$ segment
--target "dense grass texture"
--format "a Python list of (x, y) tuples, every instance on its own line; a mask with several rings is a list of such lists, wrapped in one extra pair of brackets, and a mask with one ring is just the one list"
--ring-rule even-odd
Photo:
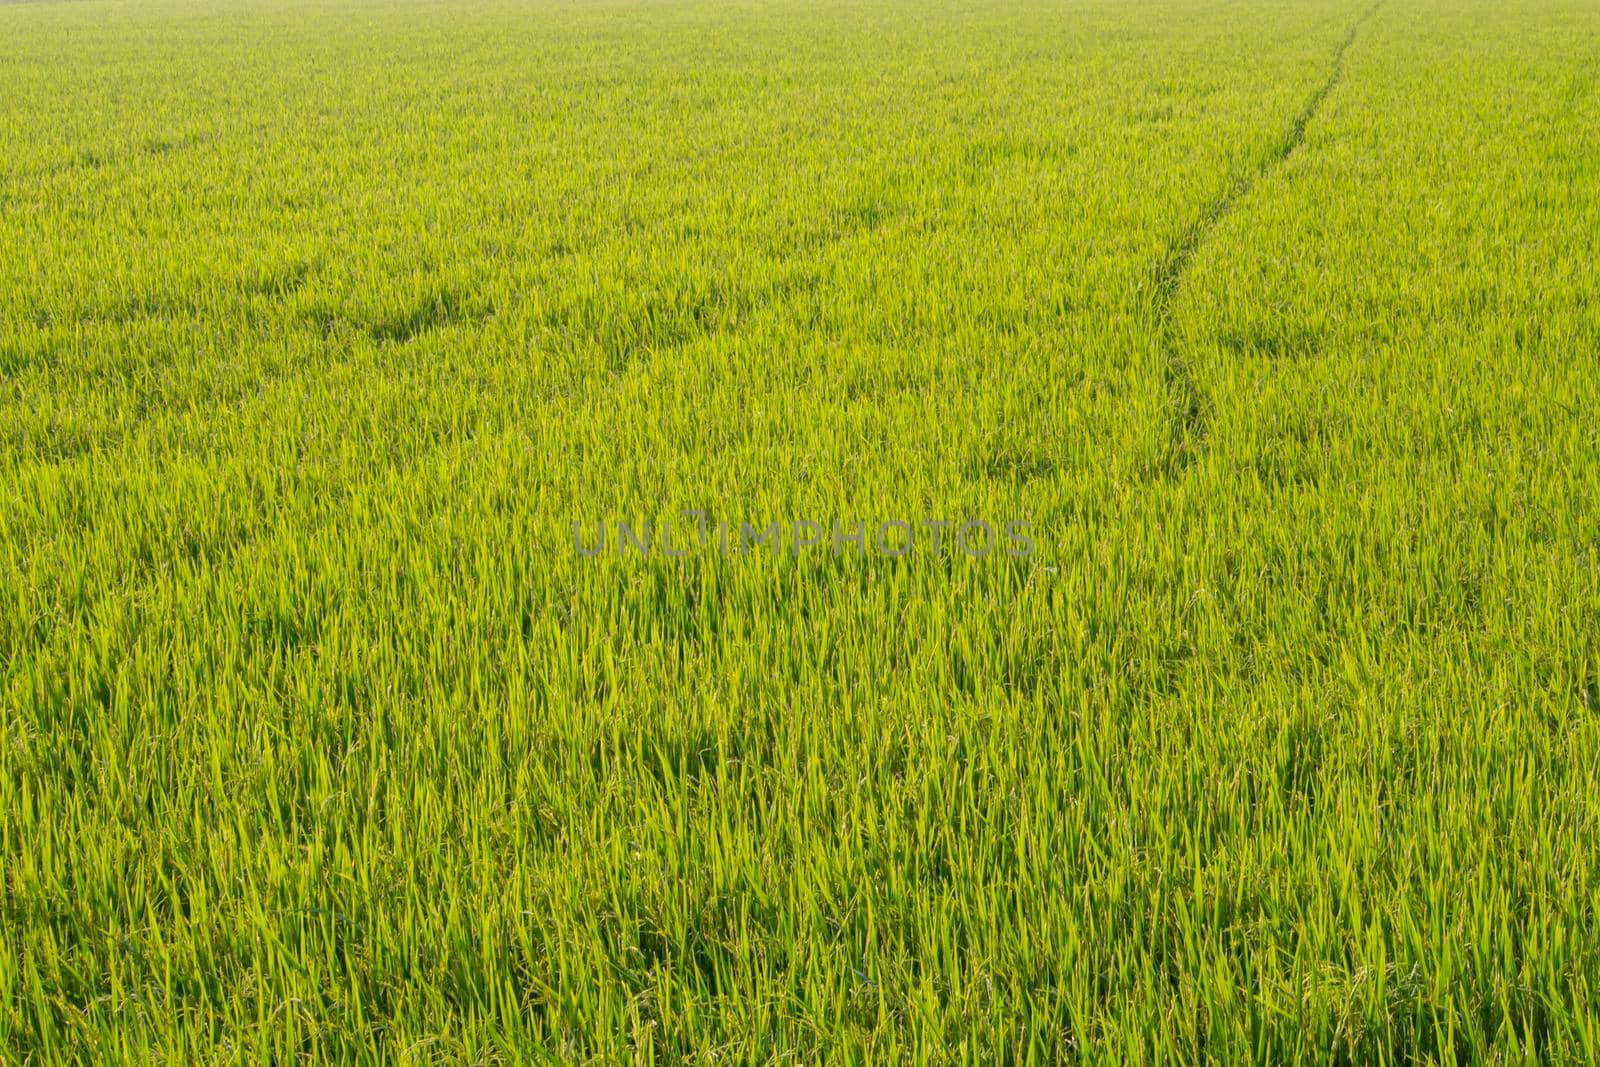
[[(0, 6), (0, 1063), (1597, 1063), (1600, 1052), (1600, 12), (1593, 0), (770, 0), (329, 0), (90, 0)], [(1033, 553), (804, 551), (578, 554), (572, 525), (689, 523), (689, 509), (716, 523), (1029, 521)]]

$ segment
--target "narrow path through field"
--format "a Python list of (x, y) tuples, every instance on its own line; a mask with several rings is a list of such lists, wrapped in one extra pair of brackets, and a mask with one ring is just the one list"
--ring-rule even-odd
[(1326, 77), (1315, 87), (1280, 138), (1256, 169), (1240, 173), (1170, 245), (1156, 271), (1152, 305), (1165, 367), (1165, 386), (1173, 411), (1167, 448), (1162, 463), (1162, 473), (1169, 478), (1183, 474), (1205, 448), (1209, 427), (1211, 402), (1180, 352), (1174, 334), (1173, 307), (1187, 271), (1198, 249), (1242, 197), (1249, 193), (1258, 182), (1289, 157), (1304, 141), (1306, 128), (1341, 79), (1345, 55), (1361, 27), (1384, 3), (1378, 0), (1359, 14), (1334, 50)]

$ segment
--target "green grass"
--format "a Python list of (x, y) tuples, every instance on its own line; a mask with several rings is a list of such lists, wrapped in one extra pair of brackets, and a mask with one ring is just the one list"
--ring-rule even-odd
[[(1589, 0), (1177, 0), (378, 2), (87, 2), (0, 4), (0, 1062), (1581, 1063), (1600, 1055), (1600, 10)], [(659, 522), (692, 508), (727, 522), (1031, 521), (1031, 555), (766, 553), (578, 557), (571, 524)]]

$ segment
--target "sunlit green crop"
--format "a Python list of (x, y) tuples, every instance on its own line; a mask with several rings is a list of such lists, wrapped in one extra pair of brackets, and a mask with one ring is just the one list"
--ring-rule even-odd
[[(1597, 1063), (1600, 1051), (1600, 12), (1593, 0), (762, 0), (44, 0), (0, 5), (0, 1063)], [(913, 551), (877, 550), (881, 524), (905, 523)], [(964, 523), (988, 523), (996, 549), (968, 552)], [(650, 553), (619, 546), (620, 529), (654, 531)]]

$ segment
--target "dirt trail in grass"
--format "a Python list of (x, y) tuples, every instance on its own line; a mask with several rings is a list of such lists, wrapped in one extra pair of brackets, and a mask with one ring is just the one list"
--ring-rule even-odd
[(1204, 450), (1209, 432), (1211, 402), (1180, 352), (1174, 333), (1172, 310), (1186, 273), (1198, 249), (1238, 202), (1302, 145), (1307, 127), (1342, 78), (1344, 58), (1362, 26), (1384, 3), (1378, 0), (1359, 14), (1332, 53), (1326, 77), (1315, 87), (1280, 138), (1257, 168), (1237, 175), (1231, 184), (1208, 204), (1204, 212), (1178, 235), (1159, 264), (1153, 287), (1153, 313), (1157, 321), (1165, 371), (1165, 391), (1174, 410), (1168, 444), (1162, 462), (1162, 474), (1170, 478), (1183, 474)]

